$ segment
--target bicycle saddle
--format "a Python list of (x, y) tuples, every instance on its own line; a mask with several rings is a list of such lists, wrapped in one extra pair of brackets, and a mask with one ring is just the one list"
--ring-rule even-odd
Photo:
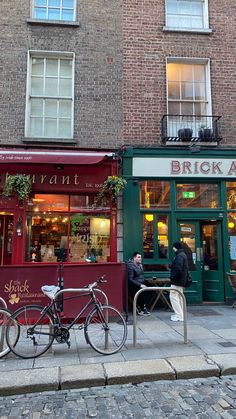
[(55, 294), (60, 290), (60, 287), (52, 285), (51, 286), (47, 285), (45, 285), (41, 287), (42, 292), (51, 299), (54, 299), (55, 298)]

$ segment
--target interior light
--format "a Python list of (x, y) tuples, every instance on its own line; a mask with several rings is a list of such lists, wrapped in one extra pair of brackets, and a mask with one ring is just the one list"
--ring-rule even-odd
[(163, 226), (165, 224), (161, 221), (157, 221), (159, 222), (157, 224), (159, 228)]
[(146, 214), (145, 217), (145, 219), (149, 222), (153, 221), (153, 214)]
[(16, 232), (17, 236), (22, 236), (22, 217), (19, 217), (17, 222), (16, 225)]
[(234, 223), (232, 221), (228, 223), (228, 227), (230, 228), (234, 228)]

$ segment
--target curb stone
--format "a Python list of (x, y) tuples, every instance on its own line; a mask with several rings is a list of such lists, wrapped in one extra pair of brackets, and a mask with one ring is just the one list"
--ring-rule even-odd
[(175, 371), (176, 373), (176, 378), (179, 379), (206, 377), (215, 376), (219, 377), (221, 375), (221, 371), (219, 367), (216, 363), (212, 362), (212, 360), (202, 355), (198, 355), (200, 356), (176, 357), (167, 358), (167, 360)]
[(132, 382), (133, 383), (139, 383), (143, 381), (168, 380), (173, 380), (176, 378), (175, 373), (173, 369), (168, 363), (165, 359), (154, 359), (152, 360), (146, 360), (128, 361), (124, 363), (108, 363), (104, 364), (104, 368), (107, 376), (107, 384), (124, 384)]
[(236, 374), (236, 353), (234, 354), (221, 354), (211, 355), (209, 356), (219, 367), (221, 371), (221, 375), (227, 375)]
[(5, 372), (1, 372), (0, 381), (0, 396), (11, 395), (26, 393), (30, 393), (44, 391), (52, 391), (58, 390), (59, 372), (59, 367), (55, 368), (44, 368), (27, 370), (9, 371)]
[(98, 386), (103, 386), (106, 384), (105, 380), (104, 369), (102, 364), (94, 364), (92, 365), (82, 365), (64, 366), (60, 368), (61, 372), (60, 376), (61, 376), (60, 388), (64, 390), (65, 389), (80, 388)]

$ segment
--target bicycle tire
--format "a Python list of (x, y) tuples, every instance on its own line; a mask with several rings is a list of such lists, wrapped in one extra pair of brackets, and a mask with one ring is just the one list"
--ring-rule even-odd
[[(1, 358), (8, 354), (11, 350), (8, 345), (6, 339), (6, 330), (12, 314), (9, 310), (4, 308), (0, 308), (0, 358)], [(17, 322), (13, 322), (12, 325), (14, 327), (15, 331), (15, 344), (17, 340), (18, 340), (20, 331)]]
[[(52, 314), (49, 312), (45, 312), (38, 325), (36, 324), (39, 320), (45, 307), (34, 305), (28, 305), (20, 308), (13, 313), (11, 317), (10, 322), (7, 327), (6, 336), (7, 344), (14, 354), (24, 359), (36, 358), (45, 353), (49, 349), (53, 342), (54, 338), (54, 320)], [(17, 341), (14, 336), (13, 329), (11, 329), (11, 322), (16, 321), (20, 328), (20, 332)]]
[[(119, 311), (115, 308), (109, 305), (102, 305), (98, 307), (100, 308), (95, 307), (91, 311), (86, 318), (85, 322), (84, 331), (86, 342), (96, 351), (101, 354), (105, 355), (109, 355), (117, 353), (123, 346), (126, 340), (127, 336), (127, 326), (125, 321), (123, 317)], [(107, 319), (104, 323), (104, 318)]]

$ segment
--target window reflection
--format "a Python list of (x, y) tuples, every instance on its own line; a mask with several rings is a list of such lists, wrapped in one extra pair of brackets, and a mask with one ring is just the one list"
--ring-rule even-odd
[(110, 255), (110, 218), (107, 207), (93, 208), (94, 195), (59, 195), (35, 194), (30, 202), (28, 202), (28, 212), (26, 226), (26, 235), (27, 237), (25, 255), (25, 260), (29, 262), (84, 262), (87, 260), (94, 262), (105, 262), (109, 261)]
[(230, 263), (230, 269), (232, 270), (236, 270), (236, 213), (232, 212), (229, 212), (228, 215), (228, 227), (229, 241), (229, 245)]
[(170, 208), (170, 182), (158, 181), (151, 181), (147, 180), (149, 181), (144, 181), (140, 182), (140, 208)]
[(93, 262), (106, 262), (109, 260), (110, 252), (110, 221), (107, 216), (98, 217), (79, 213), (81, 214), (76, 214), (71, 217), (69, 244), (70, 254), (70, 262), (77, 262), (84, 261), (87, 259)]
[(177, 207), (182, 208), (215, 208), (219, 207), (218, 184), (211, 183), (207, 184), (202, 183), (200, 184), (176, 184), (177, 194)]
[(236, 182), (226, 182), (227, 196), (227, 208), (230, 209), (236, 209)]
[(154, 256), (154, 228), (153, 221), (154, 217), (153, 214), (143, 214), (143, 250), (144, 258), (152, 259)]
[(151, 213), (143, 214), (143, 252), (144, 258), (151, 259), (155, 258), (156, 259), (160, 258), (161, 259), (166, 259), (169, 257), (168, 248), (168, 215), (155, 214)]
[(158, 215), (157, 229), (158, 233), (158, 257), (161, 258), (165, 259), (168, 258), (168, 217), (164, 215), (165, 216)]

